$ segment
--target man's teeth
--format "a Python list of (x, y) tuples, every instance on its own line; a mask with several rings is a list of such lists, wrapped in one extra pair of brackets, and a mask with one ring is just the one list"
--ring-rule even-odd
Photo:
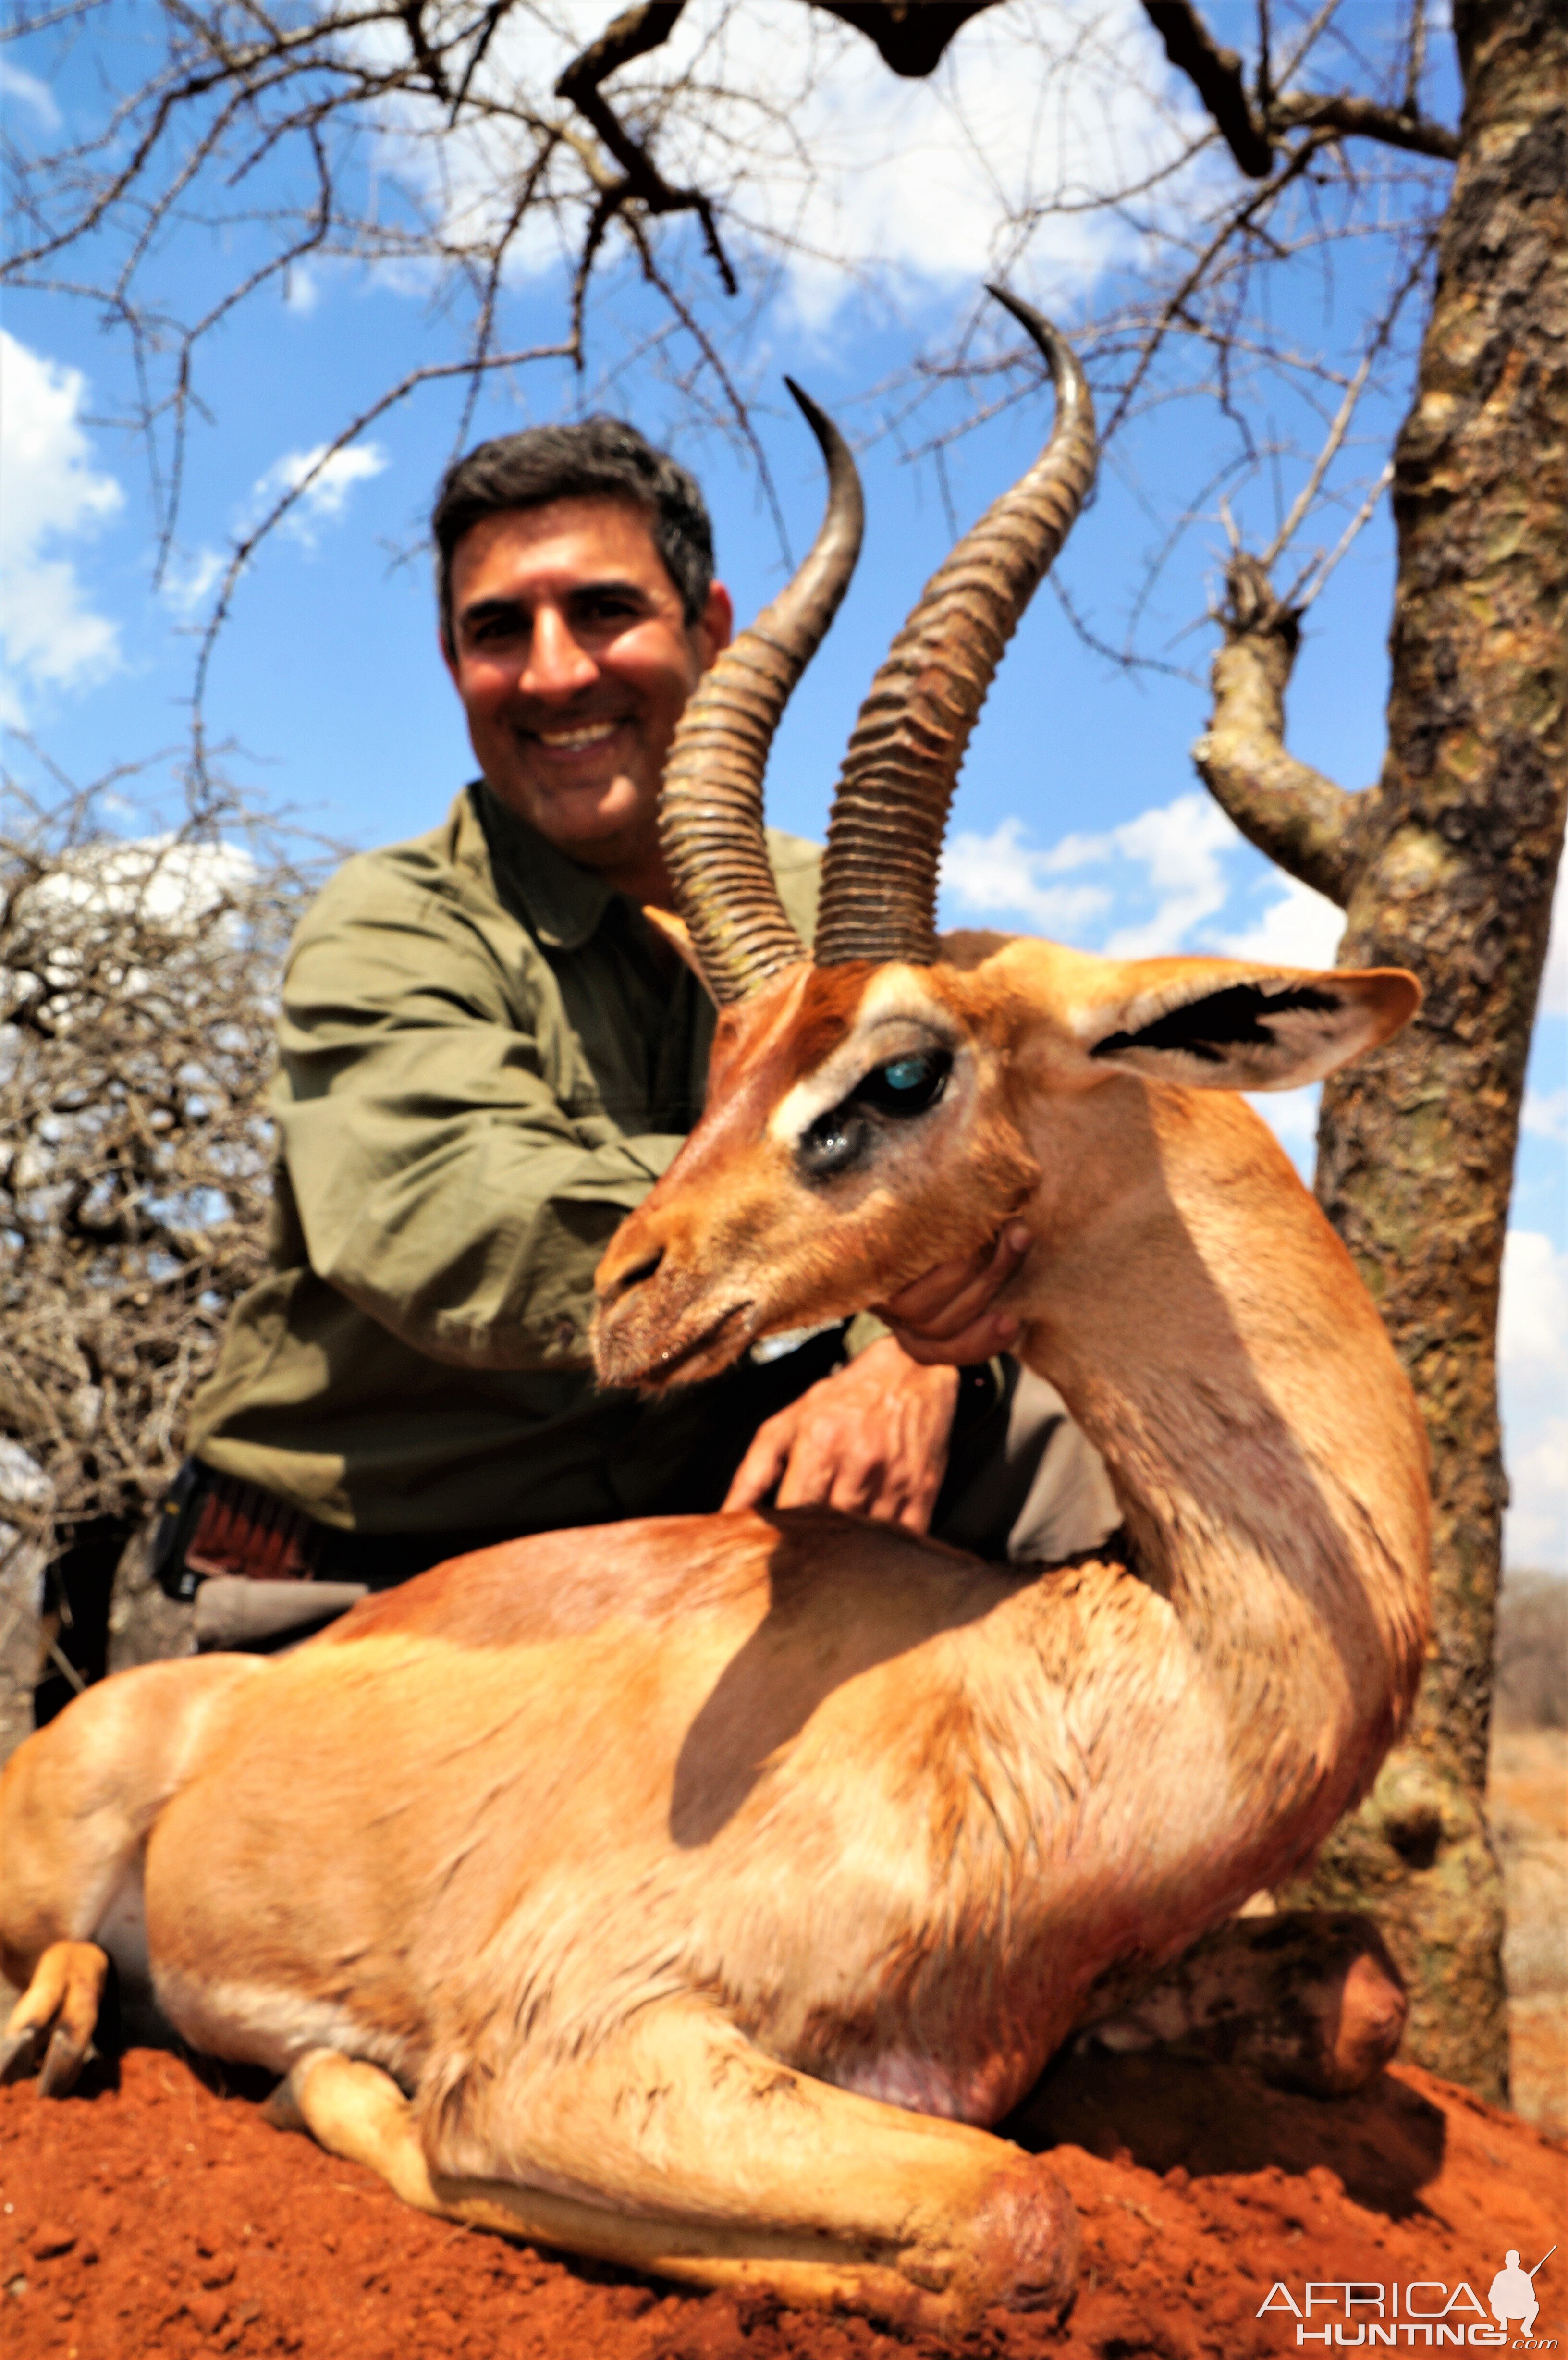
[(539, 742), (550, 749), (576, 750), (603, 742), (612, 736), (618, 725), (614, 719), (589, 724), (573, 729), (537, 732)]

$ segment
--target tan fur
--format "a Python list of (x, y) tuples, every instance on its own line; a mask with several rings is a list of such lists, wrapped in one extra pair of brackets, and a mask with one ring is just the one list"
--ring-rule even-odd
[[(1091, 1053), (1139, 1009), (1149, 1022), (1233, 972), (1190, 961), (1126, 968), (1020, 942), (981, 949), (967, 968), (796, 970), (724, 1019), (705, 1121), (604, 1262), (600, 1354), (615, 1381), (655, 1385), (710, 1372), (759, 1334), (857, 1308), (1022, 1211), (1037, 1240), (1013, 1286), (1027, 1360), (1055, 1380), (1109, 1462), (1127, 1519), (1127, 1553), (1021, 1575), (845, 1518), (809, 1513), (655, 1521), (525, 1541), (445, 1567), (365, 1605), (289, 1659), (158, 1666), (93, 1689), (16, 1756), (0, 1797), (6, 1971), (46, 1985), (49, 1948), (100, 1929), (115, 1878), (145, 1877), (147, 1939), (161, 2004), (196, 2045), (289, 2070), (297, 2114), (329, 2145), (373, 2162), (412, 2202), (710, 2284), (755, 2283), (940, 2333), (1062, 2295), (1073, 2266), (1071, 2213), (1048, 2171), (989, 2134), (1119, 1969), (1170, 1957), (1306, 1854), (1368, 1781), (1409, 1705), (1425, 1634), (1424, 1446), (1407, 1385), (1345, 1253), (1264, 1126), (1235, 1099), (1161, 1084)], [(829, 1187), (803, 1179), (790, 1130), (922, 1040), (954, 1056), (942, 1101)], [(1411, 994), (1384, 978), (1331, 978), (1341, 1051), (1392, 1028)], [(1320, 1054), (1311, 1014), (1292, 1020), (1297, 1066)]]

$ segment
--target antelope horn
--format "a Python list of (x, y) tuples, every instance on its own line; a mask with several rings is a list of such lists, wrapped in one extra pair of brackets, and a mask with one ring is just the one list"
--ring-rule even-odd
[(678, 726), (665, 768), (660, 805), (660, 840), (681, 909), (707, 982), (720, 1006), (746, 998), (782, 967), (804, 961), (809, 955), (784, 910), (768, 858), (763, 821), (762, 782), (768, 749), (786, 702), (832, 621), (850, 581), (860, 549), (865, 511), (858, 475), (849, 448), (831, 421), (791, 379), (785, 380), (823, 453), (829, 477), (828, 505), (814, 544), (787, 588), (723, 653), (695, 688)]
[(966, 744), (1007, 642), (1076, 517), (1094, 474), (1096, 448), (1091, 397), (1075, 355), (1050, 321), (998, 286), (987, 289), (1022, 323), (1051, 367), (1057, 412), (1050, 440), (1036, 464), (988, 509), (932, 576), (877, 676), (853, 732), (830, 819), (814, 959), (822, 966), (865, 960), (933, 963), (937, 876), (947, 812)]

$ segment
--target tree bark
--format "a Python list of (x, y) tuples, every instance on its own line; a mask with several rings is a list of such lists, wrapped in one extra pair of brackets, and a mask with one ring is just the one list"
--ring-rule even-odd
[(1325, 1085), (1316, 1190), (1380, 1307), (1421, 1404), (1432, 1447), (1434, 1513), (1433, 1638), (1410, 1732), (1290, 1900), (1375, 1910), (1410, 1989), (1410, 2049), (1428, 2067), (1494, 2097), (1508, 2086), (1500, 1883), (1483, 1814), (1504, 1480), (1497, 1398), (1495, 1339), (1501, 1261), (1525, 1074), (1568, 798), (1568, 26), (1561, 0), (1455, 0), (1454, 19), (1465, 95), (1460, 151), (1412, 410), (1397, 443), (1393, 497), (1399, 551), (1387, 755), (1377, 789), (1339, 800), (1319, 774), (1264, 759), (1293, 654), (1290, 618), (1236, 590), (1216, 671), (1216, 719), (1197, 752), (1213, 791), (1256, 843), (1348, 909), (1341, 964), (1408, 966), (1426, 988), (1423, 1010), (1399, 1039)]

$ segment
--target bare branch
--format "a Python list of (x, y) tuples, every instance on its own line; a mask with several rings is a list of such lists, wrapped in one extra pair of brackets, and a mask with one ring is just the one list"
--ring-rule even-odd
[(1406, 298), (1423, 277), (1432, 250), (1432, 242), (1426, 239), (1376, 325), (1361, 362), (1349, 383), (1330, 430), (1307, 478), (1274, 539), (1258, 561), (1266, 574), (1270, 572), (1313, 505), (1332, 463), (1339, 452), (1377, 357), (1386, 348)]
[(1160, 35), (1171, 63), (1188, 77), (1208, 110), (1240, 169), (1250, 179), (1266, 180), (1274, 167), (1271, 141), (1255, 116), (1245, 89), (1242, 60), (1236, 52), (1218, 45), (1191, 0), (1143, 0), (1144, 12)]
[(1432, 120), (1350, 94), (1324, 94), (1299, 92), (1284, 93), (1273, 103), (1270, 121), (1279, 128), (1304, 128), (1371, 138), (1395, 148), (1451, 161), (1459, 156), (1459, 134)]
[(1420, 112), (1420, 88), (1425, 65), (1426, 30), (1425, 0), (1411, 0), (1411, 13), (1407, 54), (1406, 75), (1400, 112), (1405, 117), (1415, 117)]
[(441, 99), (450, 102), (452, 96), (443, 62), (431, 48), (424, 20), (424, 0), (403, 0), (398, 12), (406, 27), (411, 50), (432, 93)]
[(965, 23), (997, 4), (1000, 0), (920, 0), (920, 5), (909, 5), (909, 0), (813, 0), (813, 4), (867, 36), (891, 71), (903, 78), (922, 79), (933, 72), (951, 41)]
[(201, 634), (191, 696), (195, 737), (194, 756), (198, 776), (204, 778), (206, 761), (202, 716), (208, 670), (242, 574), (263, 541), (271, 534), (326, 470), (332, 460), (359, 438), (376, 420), (425, 384), (554, 358), (574, 359), (574, 348), (569, 342), (503, 355), (472, 354), (455, 362), (426, 364), (410, 371), (356, 416), (330, 444), (323, 446), (310, 466), (278, 497), (260, 520), (233, 544), (229, 563)]
[[(260, 814), (218, 795), (171, 829), (137, 778), (152, 766), (129, 765), (80, 792), (22, 738), (36, 781), (7, 778), (0, 863), (0, 1430), (13, 1452), (0, 1551), (16, 1534), (46, 1552), (53, 1529), (98, 1515), (139, 1515), (172, 1477), (190, 1396), (212, 1366), (229, 1305), (263, 1272), (271, 1150), (258, 1103), (273, 1055), (273, 1000), (287, 939), (313, 880)], [(127, 791), (142, 802), (142, 833), (126, 836), (108, 822), (111, 793), (123, 827)]]
[(1347, 904), (1354, 876), (1358, 830), (1366, 799), (1351, 797), (1316, 770), (1292, 757), (1283, 745), (1284, 697), (1300, 642), (1299, 615), (1278, 599), (1258, 560), (1238, 551), (1227, 565), (1223, 644), (1214, 658), (1211, 674), (1214, 705), (1208, 728), (1192, 746), (1193, 761), (1212, 794), (1244, 835), (1273, 862), (1343, 907)]
[[(161, 559), (178, 544), (188, 441), (203, 417), (202, 354), (243, 303), (308, 263), (423, 282), (437, 316), (459, 322), (447, 354), (408, 374), (347, 425), (329, 417), (313, 435), (329, 459), (415, 387), (449, 376), (464, 388), (451, 421), (461, 440), (493, 371), (549, 355), (597, 370), (596, 393), (659, 375), (700, 428), (735, 437), (758, 464), (745, 363), (767, 300), (786, 270), (837, 271), (859, 297), (889, 283), (858, 247), (848, 156), (833, 153), (832, 81), (873, 37), (911, 74), (920, 43), (944, 55), (939, 105), (995, 191), (995, 267), (1026, 277), (1045, 261), (1053, 224), (1108, 232), (1137, 265), (1099, 278), (1095, 314), (1073, 322), (1107, 425), (1152, 527), (1150, 565), (1117, 660), (1142, 663), (1145, 629), (1168, 642), (1172, 624), (1149, 597), (1164, 561), (1201, 522), (1200, 478), (1241, 490), (1266, 453), (1255, 420), (1277, 416), (1267, 453), (1301, 453), (1295, 541), (1326, 502), (1340, 504), (1334, 532), (1366, 486), (1345, 481), (1354, 426), (1330, 423), (1354, 377), (1363, 415), (1382, 374), (1359, 349), (1340, 367), (1340, 332), (1315, 339), (1301, 306), (1275, 303), (1276, 277), (1367, 241), (1418, 236), (1448, 174), (1421, 153), (1347, 141), (1330, 121), (1288, 132), (1268, 179), (1241, 187), (1201, 164), (1219, 143), (1210, 115), (1173, 100), (1153, 43), (1134, 54), (1089, 11), (792, 5), (800, 40), (757, 51), (749, 0), (706, 0), (699, 41), (676, 0), (626, 9), (580, 57), (569, 46), (579, 12), (552, 0), (322, 0), (303, 16), (267, 0), (154, 0), (155, 46), (103, 45), (144, 78), (73, 123), (52, 153), (13, 143), (19, 284), (89, 300), (119, 339), (131, 381), (105, 408), (145, 438)], [(890, 388), (867, 390), (871, 433), (895, 432), (920, 464), (1035, 388), (971, 314), (941, 357), (916, 349)], [(944, 49), (959, 21), (986, 12), (992, 46), (1016, 41), (1016, 82), (1040, 93), (1038, 131), (1016, 183), (995, 169), (987, 123), (964, 120), (965, 45)], [(1262, 129), (1271, 91), (1313, 79), (1342, 0), (1258, 0), (1259, 84), (1228, 84)], [(1184, 480), (1140, 486), (1131, 453), (1161, 403), (1204, 402), (1229, 440)], [(1083, 168), (1073, 125), (1143, 76), (1152, 137), (1130, 145), (1126, 170)], [(230, 613), (235, 581), (310, 483), (290, 489), (234, 550), (213, 622)], [(177, 317), (166, 268), (195, 239), (202, 245), (200, 317)], [(1359, 96), (1378, 106), (1408, 82), (1409, 39), (1400, 40), (1388, 89), (1369, 78)], [(77, 0), (61, 24), (99, 23), (129, 0)], [(1197, 3), (1177, 28), (1213, 49)], [(558, 291), (539, 270), (551, 241), (565, 268)], [(541, 300), (561, 305), (548, 343), (533, 319)], [(566, 70), (538, 73), (541, 38)], [(719, 292), (740, 282), (754, 300), (732, 307)], [(212, 642), (199, 634), (199, 695)], [(38, 34), (46, 70), (60, 34)], [(721, 222), (725, 279), (711, 268)], [(208, 257), (237, 257), (215, 282)]]
[(1315, 560), (1304, 570), (1286, 595), (1286, 602), (1300, 617), (1318, 596), (1332, 574), (1371, 518), (1394, 477), (1394, 461), (1388, 460), (1333, 549), (1323, 560)]
[[(1240, 55), (1217, 44), (1192, 0), (1142, 0), (1146, 15), (1161, 36), (1169, 60), (1192, 82), (1241, 170), (1250, 179), (1266, 180), (1273, 167), (1273, 142), (1286, 130), (1304, 129), (1371, 138), (1404, 150), (1453, 161), (1459, 152), (1458, 133), (1419, 115), (1416, 101), (1424, 37), (1418, 4), (1412, 27), (1405, 102), (1399, 109), (1351, 93), (1272, 92), (1267, 14), (1261, 16), (1258, 107), (1248, 100)], [(1306, 49), (1303, 41), (1290, 62), (1292, 71)], [(1332, 6), (1321, 13), (1325, 23)]]
[(656, 214), (693, 211), (700, 220), (708, 250), (728, 295), (738, 294), (738, 283), (719, 237), (713, 208), (707, 195), (697, 189), (674, 189), (664, 180), (647, 149), (620, 124), (599, 85), (621, 66), (663, 44), (674, 28), (686, 0), (642, 0), (642, 4), (628, 9), (557, 80), (556, 93), (582, 112), (623, 170), (623, 181), (604, 191), (589, 244), (594, 252), (609, 218), (631, 199)]

